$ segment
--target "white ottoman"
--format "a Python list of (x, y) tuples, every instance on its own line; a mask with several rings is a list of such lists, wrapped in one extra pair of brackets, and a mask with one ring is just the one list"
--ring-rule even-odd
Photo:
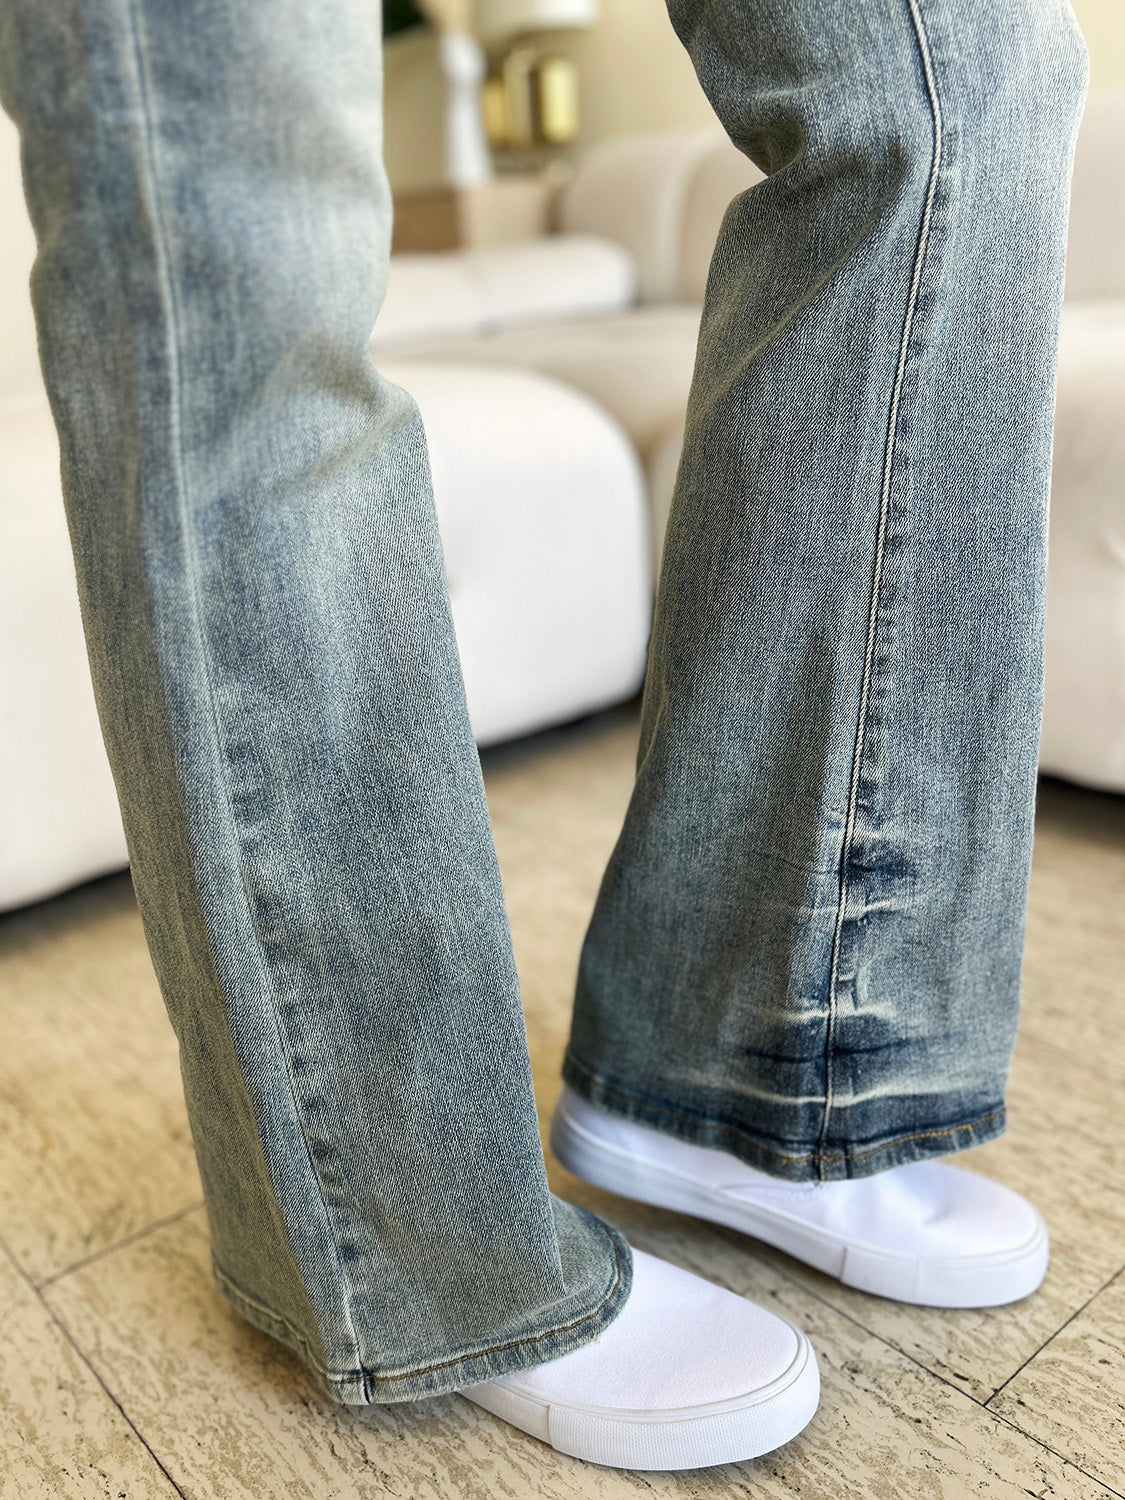
[(1058, 403), (1056, 416), (1046, 638), (1046, 698), (1040, 760), (1041, 770), (1112, 791), (1125, 791), (1125, 405), (1125, 301), (1071, 302), (1064, 307), (1060, 344)]
[(118, 868), (126, 862), (125, 844), (114, 789), (97, 719), (82, 630), (60, 486), (57, 442), (45, 394), (0, 405), (0, 910), (49, 895), (69, 885)]

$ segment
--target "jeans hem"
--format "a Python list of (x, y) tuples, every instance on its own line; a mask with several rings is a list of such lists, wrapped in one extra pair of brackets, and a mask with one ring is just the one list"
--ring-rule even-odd
[(897, 1165), (949, 1155), (980, 1145), (1003, 1134), (1008, 1122), (1003, 1102), (962, 1121), (839, 1146), (838, 1150), (821, 1149), (819, 1141), (805, 1149), (796, 1143), (787, 1151), (765, 1145), (761, 1139), (739, 1126), (643, 1095), (604, 1077), (582, 1064), (568, 1049), (562, 1068), (564, 1081), (591, 1104), (621, 1118), (662, 1131), (694, 1145), (725, 1151), (755, 1168), (781, 1179), (805, 1182), (867, 1177)]
[(327, 1367), (299, 1328), (241, 1287), (212, 1257), (212, 1266), (220, 1290), (243, 1318), (297, 1354), (321, 1394), (336, 1403), (361, 1406), (409, 1401), (443, 1394), (556, 1359), (592, 1341), (622, 1310), (632, 1285), (632, 1262), (630, 1246), (618, 1230), (591, 1214), (590, 1218), (608, 1237), (614, 1254), (611, 1281), (593, 1307), (537, 1333), (530, 1333), (478, 1350), (469, 1351), (409, 1369), (386, 1371), (366, 1369), (333, 1370)]

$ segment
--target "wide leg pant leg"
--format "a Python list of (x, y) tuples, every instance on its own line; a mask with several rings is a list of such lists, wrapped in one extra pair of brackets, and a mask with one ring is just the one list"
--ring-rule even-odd
[(1044, 574), (1056, 346), (1072, 149), (1085, 86), (1085, 49), (1064, 0), (670, 0), (671, 18), (730, 137), (768, 176), (729, 205), (711, 264), (652, 639), (636, 787), (585, 943), (565, 1074), (572, 1086), (605, 1108), (795, 1180), (854, 1176), (978, 1143), (1000, 1132), (1017, 1011), (1040, 715)]
[(0, 87), (21, 131), (27, 192), (40, 248), (32, 280), (44, 369), (59, 431), (66, 498), (96, 696), (119, 793), (145, 929), (181, 1050), (186, 1097), (207, 1200), (218, 1281), (243, 1314), (296, 1349), (330, 1396), (356, 1403), (414, 1398), (534, 1364), (586, 1343), (617, 1314), (629, 1289), (629, 1247), (598, 1219), (549, 1195), (537, 1130), (519, 996), (485, 802), (448, 611), (423, 431), (414, 402), (372, 369), (366, 343), (385, 286), (391, 210), (381, 156), (379, 7), (364, 0), (4, 0), (0, 7)]

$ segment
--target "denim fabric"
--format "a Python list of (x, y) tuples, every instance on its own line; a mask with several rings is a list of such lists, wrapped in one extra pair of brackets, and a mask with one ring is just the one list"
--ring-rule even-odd
[[(296, 1349), (327, 1394), (354, 1403), (422, 1397), (540, 1362), (588, 1342), (617, 1314), (629, 1292), (629, 1247), (609, 1225), (547, 1193), (507, 925), (448, 612), (423, 433), (413, 401), (371, 369), (366, 343), (385, 285), (391, 207), (380, 155), (378, 12), (365, 0), (0, 0), (0, 90), (23, 135), (26, 185), (40, 246), (33, 286), (96, 691), (153, 958), (177, 1033), (220, 1284), (243, 1314)], [(730, 207), (713, 264), (652, 655), (638, 787), (587, 943), (567, 1076), (606, 1106), (794, 1176), (863, 1171), (995, 1133), (1011, 1041), (1033, 785), (1051, 376), (1069, 157), (1083, 82), (1082, 46), (1057, 0), (917, 0), (683, 5), (672, 14), (728, 131), (774, 175)]]
[(586, 937), (565, 1077), (602, 1107), (794, 1180), (852, 1177), (981, 1142), (1003, 1129), (1005, 1084), (1016, 1024), (1041, 701), (1042, 622), (1055, 354), (1072, 150), (1085, 89), (1086, 53), (1066, 0), (754, 0), (670, 0), (673, 22), (730, 137), (770, 175), (729, 205), (712, 261), (652, 638), (636, 789)]
[(179, 1043), (219, 1282), (243, 1314), (299, 1351), (327, 1393), (355, 1404), (423, 1396), (540, 1362), (588, 1342), (624, 1305), (632, 1265), (627, 1244), (597, 1218), (548, 1194), (512, 951), (447, 604), (423, 431), (413, 401), (371, 369), (367, 348), (389, 257), (390, 202), (381, 156), (379, 7), (339, 0), (6, 0), (0, 42), (4, 103), (21, 127), (29, 199), (40, 247), (32, 282), (45, 371), (61, 438), (64, 482), (93, 674), (149, 942)]

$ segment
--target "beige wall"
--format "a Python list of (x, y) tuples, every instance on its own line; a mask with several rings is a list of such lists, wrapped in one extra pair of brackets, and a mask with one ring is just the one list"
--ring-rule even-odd
[[(672, 125), (715, 124), (715, 116), (697, 81), (690, 62), (669, 21), (664, 0), (603, 0), (599, 25), (581, 33), (555, 33), (550, 48), (574, 58), (580, 71), (583, 124), (580, 146), (625, 130)], [(386, 150), (392, 183), (401, 188), (440, 180), (440, 83), (431, 40), (408, 34), (387, 47)], [(1125, 0), (1072, 0), (1091, 53), (1092, 86), (1097, 89), (1125, 84)]]
[(1125, 86), (1125, 0), (1071, 0), (1086, 39), (1091, 59), (1091, 86), (1096, 89)]

